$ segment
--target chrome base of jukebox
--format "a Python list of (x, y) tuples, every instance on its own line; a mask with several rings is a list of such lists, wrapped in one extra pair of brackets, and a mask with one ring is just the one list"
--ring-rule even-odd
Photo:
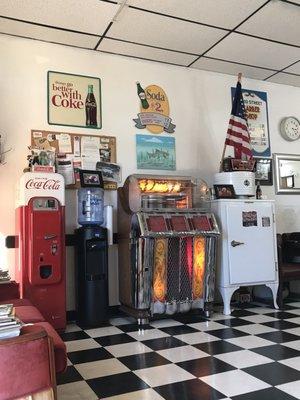
[[(184, 200), (185, 193), (182, 189), (178, 195), (181, 204), (186, 203), (186, 208), (141, 208), (134, 210), (124, 200), (124, 188), (119, 188), (118, 220), (119, 228), (119, 287), (121, 309), (136, 318), (139, 322), (144, 323), (151, 317), (158, 315), (171, 315), (192, 310), (203, 310), (208, 316), (214, 297), (216, 252), (216, 243), (219, 231), (214, 214), (191, 207), (191, 200)], [(172, 197), (176, 199), (173, 193)]]
[[(120, 290), (120, 302), (126, 306), (126, 312), (136, 317), (145, 319), (157, 314), (172, 315), (179, 312), (187, 312), (192, 309), (200, 309), (209, 313), (214, 297), (216, 240), (218, 233), (217, 226), (213, 214), (202, 214), (198, 211), (187, 211), (160, 212), (156, 210), (155, 212), (138, 212), (132, 216), (130, 240), (130, 269), (126, 271), (131, 275), (126, 277), (129, 286)], [(208, 230), (201, 230), (191, 226), (195, 220), (199, 222), (199, 217), (209, 225)], [(180, 224), (178, 232), (172, 229), (175, 224)], [(173, 220), (173, 227), (169, 226)]]

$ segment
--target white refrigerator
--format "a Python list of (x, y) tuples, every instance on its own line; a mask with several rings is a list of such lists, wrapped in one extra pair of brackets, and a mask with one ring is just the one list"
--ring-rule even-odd
[(219, 245), (217, 272), (217, 285), (222, 297), (224, 305), (224, 314), (227, 315), (231, 314), (230, 305), (231, 298), (233, 294), (239, 287), (244, 286), (266, 285), (272, 291), (274, 307), (279, 308), (276, 301), (278, 288), (278, 269), (276, 239), (275, 212), (274, 201), (268, 200), (234, 199), (220, 199), (212, 201), (212, 210), (215, 214), (218, 220), (221, 231), (221, 237)]

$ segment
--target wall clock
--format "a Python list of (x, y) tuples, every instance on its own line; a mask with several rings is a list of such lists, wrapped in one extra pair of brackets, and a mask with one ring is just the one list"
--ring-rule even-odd
[(286, 140), (290, 141), (294, 141), (300, 138), (300, 124), (299, 120), (295, 117), (286, 117), (281, 120), (280, 125), (280, 133), (282, 137)]

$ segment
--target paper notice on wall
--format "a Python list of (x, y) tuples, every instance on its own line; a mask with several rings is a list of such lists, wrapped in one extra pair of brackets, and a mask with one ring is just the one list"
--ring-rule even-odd
[(73, 143), (74, 145), (74, 157), (79, 157), (81, 156), (80, 147), (80, 138), (79, 136), (75, 136), (74, 139)]
[(95, 170), (96, 168), (96, 163), (100, 160), (100, 156), (99, 151), (100, 141), (99, 137), (95, 137), (83, 136), (81, 139), (81, 148), (82, 168), (84, 169)]
[(65, 180), (65, 185), (70, 185), (75, 183), (74, 171), (73, 166), (73, 155), (68, 155), (65, 157), (57, 158), (56, 166), (57, 168), (57, 172), (63, 176)]
[(59, 152), (62, 153), (72, 153), (72, 151), (71, 138), (69, 134), (65, 133), (60, 133), (62, 134), (56, 135), (56, 139), (58, 140)]
[(46, 138), (42, 137), (36, 137), (38, 138), (34, 138), (34, 147), (40, 150), (55, 150), (50, 144), (48, 140)]
[(34, 138), (41, 138), (43, 135), (43, 133), (39, 131), (36, 131), (32, 132), (33, 139)]
[(75, 180), (75, 184), (79, 182), (80, 182), (80, 177), (79, 172), (82, 167), (82, 161), (80, 157), (74, 157), (73, 162), (74, 176)]

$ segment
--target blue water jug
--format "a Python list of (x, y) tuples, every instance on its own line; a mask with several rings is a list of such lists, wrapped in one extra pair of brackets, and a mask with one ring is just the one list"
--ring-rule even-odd
[(104, 220), (104, 204), (103, 199), (104, 193), (103, 189), (99, 188), (82, 188), (78, 190), (78, 223), (81, 225), (99, 225), (103, 224)]

